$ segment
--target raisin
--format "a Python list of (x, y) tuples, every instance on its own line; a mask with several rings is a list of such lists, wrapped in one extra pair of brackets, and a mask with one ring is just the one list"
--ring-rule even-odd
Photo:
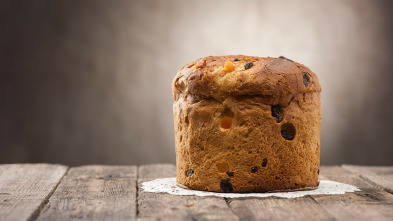
[(293, 140), (295, 136), (296, 130), (295, 126), (291, 123), (290, 122), (283, 124), (281, 127), (281, 134), (284, 139), (289, 140)]
[(241, 60), (237, 58), (235, 59), (233, 60), (235, 61), (239, 61)]
[(308, 88), (308, 86), (310, 83), (310, 77), (305, 71), (303, 74), (303, 82), (306, 88), (307, 86)]
[(234, 175), (234, 172), (227, 172), (226, 174), (231, 177), (235, 176)]
[(294, 62), (294, 61), (283, 56), (279, 56), (279, 58), (288, 60), (289, 61)]
[(228, 181), (230, 180), (224, 180), (226, 179), (222, 180), (221, 179), (220, 186), (224, 193), (228, 193), (233, 192), (233, 189), (234, 191), (232, 184)]
[(318, 174), (318, 176), (320, 172), (319, 168), (317, 172)]
[(281, 131), (281, 134), (284, 139), (289, 140), (293, 140), (294, 136), (294, 133), (289, 131)]
[(191, 169), (187, 170), (187, 174), (186, 172), (187, 177), (188, 177), (194, 174), (194, 171)]
[(254, 166), (256, 167), (252, 167), (251, 170), (252, 173), (256, 173), (258, 171), (258, 167)]
[(276, 118), (277, 118), (277, 123), (281, 122), (283, 119), (283, 112), (281, 106), (277, 105), (271, 107), (272, 116)]
[(246, 62), (244, 66), (245, 70), (246, 70), (252, 67), (253, 65), (253, 63), (251, 62)]
[(267, 163), (267, 158), (264, 158), (262, 162), (262, 167), (266, 167)]

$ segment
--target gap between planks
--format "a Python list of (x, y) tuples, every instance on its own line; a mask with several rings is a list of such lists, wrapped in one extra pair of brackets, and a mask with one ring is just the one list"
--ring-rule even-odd
[(139, 195), (139, 184), (138, 186), (139, 176), (140, 176), (139, 173), (139, 169), (140, 165), (136, 165), (136, 211), (135, 220), (139, 219), (138, 218), (139, 212), (139, 205), (138, 201)]
[(57, 189), (51, 196), (47, 205), (36, 220), (77, 220), (81, 219), (100, 220), (114, 219), (115, 220), (132, 220), (136, 219), (136, 200), (137, 166), (119, 166), (97, 165), (85, 165), (87, 166), (72, 167), (59, 185)]
[(0, 219), (9, 220), (35, 220), (45, 206), (48, 200), (55, 191), (61, 180), (65, 175), (68, 169), (68, 166), (56, 164), (2, 164), (0, 168)]
[(54, 194), (64, 177), (67, 175), (70, 168), (70, 167), (67, 166), (65, 173), (63, 175), (55, 186), (45, 199), (44, 198), (43, 202), (32, 215), (28, 220), (29, 221), (33, 221), (37, 220), (39, 216), (44, 209), (47, 205), (49, 202), (50, 197)]
[[(355, 185), (360, 187), (363, 192), (351, 193), (347, 193), (343, 195), (334, 195), (308, 196), (301, 198), (289, 199), (272, 197), (261, 199), (257, 198), (237, 199), (232, 199), (222, 198), (225, 202), (226, 211), (231, 211), (232, 214), (230, 218), (244, 220), (267, 220), (272, 219), (281, 220), (294, 219), (313, 220), (317, 219), (324, 220), (341, 220), (352, 219), (363, 220), (377, 217), (381, 220), (388, 220), (392, 213), (390, 211), (392, 199), (391, 194), (377, 189), (378, 185), (365, 183), (358, 174), (345, 170), (340, 166), (335, 167), (325, 167), (321, 174), (320, 179), (328, 179)], [(139, 209), (138, 220), (153, 220), (158, 217), (163, 218), (176, 218), (195, 219), (202, 218), (194, 215), (203, 214), (208, 218), (211, 212), (209, 208), (187, 208), (179, 204), (193, 202), (196, 206), (198, 202), (191, 201), (197, 197), (187, 197), (181, 196), (173, 197), (165, 195), (157, 196), (148, 193), (144, 193), (139, 190), (138, 201), (138, 207), (143, 206)], [(159, 169), (160, 165), (146, 165), (144, 169), (149, 175), (143, 177), (141, 171), (141, 166), (138, 172), (139, 177), (137, 186), (141, 185), (142, 181), (163, 177), (169, 177), (164, 175), (166, 170), (171, 172), (171, 169)], [(211, 202), (206, 201), (201, 206), (205, 204), (210, 204)], [(174, 215), (173, 209), (179, 212)], [(323, 172), (328, 172), (325, 177)], [(220, 207), (222, 212), (225, 207)], [(200, 200), (207, 198), (196, 198)], [(214, 218), (224, 218), (222, 217), (211, 217)]]
[(381, 188), (382, 189), (391, 194), (393, 194), (393, 166), (365, 166), (345, 165), (340, 166), (345, 170), (358, 175), (359, 177), (365, 181), (374, 185)]
[[(151, 220), (170, 217), (165, 215), (172, 215), (172, 219), (180, 217), (173, 217), (174, 213), (170, 210), (175, 207), (179, 209), (184, 208), (188, 212), (181, 217), (195, 219), (202, 218), (229, 218), (235, 220), (249, 218), (256, 221), (258, 217), (254, 215), (276, 215), (276, 218), (286, 218), (285, 214), (279, 211), (290, 205), (296, 206), (298, 203), (276, 198), (266, 199), (259, 199), (251, 198), (244, 201), (225, 198), (221, 199), (226, 202), (218, 208), (221, 212), (228, 211), (232, 214), (225, 214), (221, 213), (219, 217), (212, 214), (209, 208), (205, 208), (203, 203), (199, 205), (197, 201), (203, 199), (193, 196), (184, 197), (180, 196), (175, 196), (179, 200), (168, 201), (173, 197), (168, 196), (163, 198), (169, 198), (159, 207), (154, 207), (158, 205), (146, 205), (140, 209), (139, 199), (148, 198), (147, 204), (160, 202), (161, 195), (157, 198), (142, 191), (139, 185), (148, 180), (163, 177), (172, 177), (175, 175), (174, 170), (174, 165), (154, 165), (148, 165), (136, 166), (135, 195), (136, 199), (135, 212), (135, 219), (142, 220)], [(351, 167), (363, 170), (369, 167), (344, 166), (326, 167), (321, 172), (321, 179), (329, 179), (358, 186), (363, 192), (351, 193), (340, 196), (318, 196), (306, 197), (299, 203), (310, 205), (310, 203), (315, 205), (313, 210), (322, 212), (327, 219), (359, 218), (353, 211), (359, 211), (365, 213), (363, 218), (370, 217), (375, 217), (381, 212), (381, 220), (386, 219), (391, 213), (388, 208), (393, 208), (392, 193), (387, 190), (386, 186), (388, 181), (380, 184), (369, 176), (381, 176), (378, 171), (369, 170), (369, 174), (364, 174), (350, 170), (344, 167)], [(37, 220), (45, 212), (51, 199), (58, 189), (72, 168), (66, 167), (65, 171), (61, 177), (41, 202), (26, 220)], [(269, 211), (259, 212), (253, 215), (243, 213), (249, 211), (253, 213), (252, 209), (260, 209), (263, 204), (269, 207), (273, 206), (281, 209), (269, 214)], [(206, 204), (218, 203), (219, 200), (203, 200)], [(158, 214), (147, 214), (147, 212), (152, 212), (154, 208), (159, 209)], [(302, 215), (303, 218), (307, 217), (316, 213), (307, 213)], [(350, 204), (349, 207), (339, 207), (343, 203)], [(391, 176), (391, 167), (388, 167), (387, 174)], [(196, 204), (188, 207), (189, 202)], [(365, 211), (362, 210), (368, 208), (370, 209)], [(186, 202), (187, 205), (182, 205)]]
[(145, 192), (140, 189), (143, 182), (159, 178), (170, 177), (176, 176), (176, 167), (172, 164), (162, 164), (160, 165), (143, 165), (139, 167), (138, 172), (139, 177), (138, 182), (139, 189), (138, 202), (139, 211), (137, 219), (140, 221), (155, 220), (229, 220), (238, 221), (239, 217), (233, 212), (224, 198), (216, 197), (201, 197), (190, 195), (184, 196), (161, 193), (155, 193)]
[(311, 196), (316, 202), (331, 214), (338, 220), (390, 220), (393, 215), (393, 196), (374, 183), (367, 182), (359, 176), (359, 174), (353, 172), (345, 169), (341, 166), (322, 166), (320, 179), (326, 179), (356, 186), (362, 191), (349, 193), (342, 195), (317, 195)]

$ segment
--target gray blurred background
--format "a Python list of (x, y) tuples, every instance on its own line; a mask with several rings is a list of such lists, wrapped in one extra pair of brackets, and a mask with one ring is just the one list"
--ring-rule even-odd
[(322, 86), (323, 119), (321, 137), (321, 164), (336, 164), (393, 165), (393, 159), (393, 56), (392, 1), (359, 0), (309, 1), (181, 1), (142, 0), (138, 1), (71, 1), (28, 0), (22, 1), (0, 1), (0, 163), (43, 162), (73, 165), (88, 164), (135, 164), (164, 162), (175, 163), (171, 84), (172, 78), (181, 66), (198, 58), (210, 55), (240, 54), (258, 56), (285, 56), (308, 66), (318, 75)]

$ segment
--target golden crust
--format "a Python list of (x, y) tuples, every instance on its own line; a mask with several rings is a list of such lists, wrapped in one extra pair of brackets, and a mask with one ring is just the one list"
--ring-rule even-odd
[[(258, 95), (278, 97), (285, 95), (292, 94), (312, 92), (320, 92), (321, 90), (317, 76), (308, 68), (301, 64), (282, 57), (278, 58), (267, 58), (238, 55), (231, 55), (227, 56), (210, 56), (199, 59), (183, 67), (176, 75), (173, 81), (172, 86), (173, 94), (175, 98), (181, 93), (201, 95), (215, 98), (213, 99), (222, 100), (229, 96), (246, 95)], [(226, 61), (231, 61), (235, 66), (234, 70), (229, 72), (225, 71), (224, 65)], [(244, 68), (247, 62), (252, 62), (253, 65), (248, 69)], [(306, 86), (304, 80), (308, 81)]]
[[(177, 183), (192, 189), (220, 192), (261, 192), (284, 191), (315, 188), (319, 184), (318, 179), (320, 148), (320, 130), (321, 118), (320, 87), (317, 76), (303, 65), (283, 58), (261, 58), (242, 56), (220, 56), (203, 58), (183, 67), (177, 74), (172, 84), (175, 101), (173, 105), (176, 145)], [(253, 67), (243, 70), (246, 62), (253, 62)], [(304, 73), (307, 79), (303, 82)], [(234, 61), (237, 57), (241, 61)], [(231, 61), (234, 65), (227, 63)]]
[[(320, 93), (314, 93), (297, 94), (283, 111), (284, 115), (282, 121), (278, 123), (276, 118), (272, 116), (271, 106), (264, 104), (263, 98), (257, 96), (244, 98), (231, 97), (222, 102), (212, 99), (206, 99), (188, 95), (182, 95), (174, 104), (174, 112), (176, 147), (177, 183), (192, 189), (219, 192), (224, 192), (220, 182), (225, 182), (233, 188), (232, 192), (262, 192), (295, 190), (313, 188), (318, 186), (318, 174), (320, 150), (320, 130), (321, 116)], [(293, 140), (285, 140), (280, 132), (282, 126), (289, 123), (295, 126), (296, 132)], [(228, 108), (232, 111), (233, 122), (231, 127), (227, 130), (220, 128), (223, 116)], [(187, 175), (188, 170), (192, 170), (192, 174)]]

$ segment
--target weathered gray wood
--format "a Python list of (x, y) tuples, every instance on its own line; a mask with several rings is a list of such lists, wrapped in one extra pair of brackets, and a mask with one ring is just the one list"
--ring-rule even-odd
[(161, 193), (147, 193), (142, 191), (141, 182), (162, 177), (174, 177), (176, 173), (175, 165), (169, 164), (139, 166), (138, 193), (138, 203), (136, 203), (137, 195), (137, 170), (135, 166), (86, 166), (71, 168), (66, 175), (67, 167), (59, 165), (37, 164), (12, 164), (10, 165), (0, 165), (0, 220), (34, 220), (38, 215), (38, 220), (74, 220), (78, 219), (97, 220), (107, 219), (120, 220), (140, 220), (144, 221), (159, 220), (305, 220), (392, 220), (393, 214), (393, 194), (389, 193), (391, 188), (392, 167), (329, 166), (320, 168), (320, 178), (350, 184), (358, 187), (363, 191), (341, 195), (323, 195), (292, 199), (278, 198), (270, 198), (224, 199), (215, 197), (178, 196)]
[(36, 164), (8, 164), (6, 165), (0, 165), (0, 220), (34, 220), (42, 208), (49, 197), (53, 192), (67, 170), (67, 167), (62, 165)]
[(336, 181), (338, 182), (350, 184), (358, 187), (363, 191), (355, 193), (359, 194), (366, 193), (370, 193), (372, 192), (376, 194), (378, 193), (382, 194), (380, 199), (381, 200), (385, 200), (382, 196), (386, 196), (389, 200), (393, 195), (388, 193), (382, 190), (384, 189), (373, 182), (369, 182), (369, 181), (361, 178), (359, 174), (355, 173), (352, 172), (340, 166), (321, 166), (320, 169), (320, 179), (324, 179)]
[(229, 204), (235, 213), (242, 220), (288, 220), (334, 220), (333, 216), (327, 212), (321, 207), (312, 199), (309, 197), (289, 199), (285, 198), (280, 198), (270, 197), (268, 198), (238, 199), (233, 199), (229, 200)]
[(229, 204), (233, 211), (238, 215), (241, 220), (333, 220), (334, 218), (330, 213), (326, 211), (314, 201), (311, 197), (307, 197), (290, 199), (284, 198), (271, 197), (267, 198), (236, 199), (228, 199)]
[(213, 197), (180, 196), (173, 195), (162, 193), (153, 193), (143, 192), (141, 186), (142, 182), (156, 178), (171, 177), (176, 177), (176, 169), (174, 165), (162, 164), (164, 165), (147, 165), (139, 167), (138, 192), (138, 220), (216, 220), (238, 220), (238, 218), (231, 210), (223, 198)]
[(136, 216), (136, 190), (137, 166), (82, 166), (80, 167), (71, 168), (58, 187), (50, 199), (48, 204), (38, 218), (38, 220), (77, 220), (81, 219), (86, 220), (135, 220)]
[(359, 166), (347, 165), (343, 165), (343, 168), (354, 173), (359, 175), (364, 179), (368, 181), (378, 185), (382, 187), (387, 191), (393, 194), (393, 166), (388, 167), (374, 166)]
[(392, 220), (393, 214), (393, 195), (390, 194), (363, 180), (356, 174), (350, 172), (338, 166), (330, 167), (321, 167), (320, 170), (321, 178), (349, 184), (359, 187), (362, 191), (353, 193), (347, 193), (344, 195), (329, 195), (311, 196), (317, 203), (331, 214), (338, 220)]
[(138, 180), (146, 180), (150, 179), (150, 180), (159, 178), (172, 177), (176, 177), (176, 166), (172, 164), (151, 164), (147, 165), (143, 165), (138, 167)]

